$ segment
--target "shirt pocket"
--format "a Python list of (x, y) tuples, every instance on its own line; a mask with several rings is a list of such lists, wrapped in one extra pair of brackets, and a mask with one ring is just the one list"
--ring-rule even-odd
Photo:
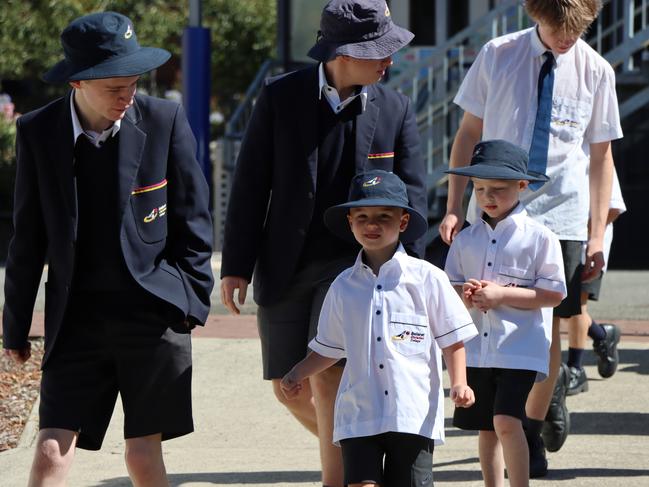
[(427, 317), (422, 315), (399, 313), (391, 313), (389, 324), (389, 332), (390, 342), (395, 350), (406, 356), (414, 355), (426, 352), (430, 346), (431, 339), (430, 334), (430, 330)]
[(534, 273), (532, 269), (526, 269), (510, 266), (501, 266), (498, 275), (498, 284), (507, 287), (518, 287), (529, 288), (533, 287), (535, 281), (534, 277)]
[(566, 142), (573, 142), (582, 138), (586, 130), (592, 109), (591, 104), (586, 102), (564, 97), (556, 97), (553, 101), (550, 129), (551, 133), (556, 137)]
[(142, 240), (147, 243), (153, 243), (158, 242), (166, 238), (167, 234), (167, 180), (165, 179), (157, 183), (147, 186), (139, 187), (134, 189), (131, 194), (131, 207), (136, 223), (136, 227), (139, 235)]

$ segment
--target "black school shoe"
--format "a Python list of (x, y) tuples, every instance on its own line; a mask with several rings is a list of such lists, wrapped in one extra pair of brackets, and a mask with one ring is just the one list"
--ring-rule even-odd
[(548, 451), (553, 452), (558, 451), (565, 442), (570, 430), (570, 415), (566, 405), (566, 396), (570, 381), (570, 371), (567, 365), (562, 362), (547, 414), (541, 430), (541, 434), (544, 444)]
[(546, 476), (548, 471), (548, 463), (546, 457), (545, 447), (542, 438), (538, 435), (526, 434), (529, 451), (529, 474), (530, 478), (537, 478)]
[(598, 357), (598, 371), (601, 377), (608, 378), (612, 376), (616, 371), (619, 360), (619, 356), (617, 346), (620, 340), (621, 333), (619, 327), (613, 324), (600, 324), (606, 332), (606, 337), (601, 340), (597, 340), (593, 342), (593, 348), (595, 353)]
[(589, 388), (588, 381), (585, 369), (581, 368), (574, 367), (570, 367), (569, 370), (570, 370), (569, 374), (570, 376), (568, 388), (566, 394), (568, 396), (576, 395), (581, 392), (587, 392)]

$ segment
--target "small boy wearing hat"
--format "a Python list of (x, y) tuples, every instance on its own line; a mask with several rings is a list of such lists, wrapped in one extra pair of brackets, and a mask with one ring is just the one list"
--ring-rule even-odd
[(45, 347), (39, 411), (39, 432), (29, 485), (64, 485), (77, 447), (92, 450), (100, 449), (119, 393), (124, 413), (125, 460), (133, 484), (139, 486), (168, 486), (160, 442), (192, 432), (190, 329), (207, 319), (213, 282), (211, 267), (212, 222), (208, 206), (209, 191), (196, 157), (196, 143), (180, 104), (135, 94), (139, 76), (165, 63), (171, 55), (162, 49), (139, 46), (132, 20), (116, 12), (98, 12), (74, 19), (60, 35), (66, 57), (44, 75), (47, 82), (70, 84), (69, 94), (17, 119), (17, 161), (14, 214), (15, 231), (7, 256), (3, 321), (3, 347), (19, 363), (30, 358), (28, 338), (34, 303), (45, 261), (49, 262), (45, 293)]
[(454, 425), (463, 429), (479, 430), (480, 458), (485, 485), (503, 485), (505, 464), (511, 486), (527, 486), (529, 481), (529, 452), (523, 428), (526, 398), (535, 382), (548, 376), (552, 320), (552, 308), (561, 302), (566, 293), (566, 289), (560, 243), (550, 230), (528, 217), (518, 195), (532, 182), (544, 183), (548, 176), (533, 174), (527, 170), (528, 154), (518, 146), (502, 140), (489, 140), (475, 145), (470, 166), (448, 170), (448, 173), (471, 177), (477, 203), (482, 211), (482, 219), (460, 232), (451, 244), (445, 268), (451, 282), (461, 295), (479, 331), (478, 337), (467, 344), (467, 375), (469, 386), (475, 391), (476, 403), (469, 409), (455, 409)]
[(355, 239), (362, 247), (354, 265), (341, 273), (330, 286), (320, 313), (316, 337), (309, 344), (310, 354), (287, 373), (280, 384), (287, 398), (297, 395), (305, 379), (330, 367), (343, 358), (347, 359), (336, 401), (333, 441), (341, 444), (346, 485), (396, 487), (411, 485), (432, 486), (432, 453), (434, 445), (444, 441), (444, 423), (440, 349), (444, 356), (451, 380), (450, 397), (458, 407), (469, 407), (474, 401), (473, 391), (466, 385), (464, 343), (476, 335), (476, 330), (466, 309), (442, 271), (426, 261), (407, 256), (402, 244), (418, 238), (426, 232), (427, 220), (409, 204), (405, 185), (395, 174), (378, 169), (354, 176), (350, 188), (348, 202), (331, 207), (325, 213), (325, 224), (335, 234), (347, 240)]

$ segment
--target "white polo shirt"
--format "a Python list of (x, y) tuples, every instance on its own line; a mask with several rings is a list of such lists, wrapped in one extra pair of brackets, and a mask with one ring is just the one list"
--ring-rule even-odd
[[(554, 72), (553, 98), (548, 155), (547, 174), (551, 179), (537, 191), (527, 190), (520, 197), (531, 217), (547, 226), (562, 240), (587, 241), (587, 224), (589, 212), (589, 192), (588, 169), (590, 144), (609, 141), (622, 137), (615, 86), (615, 75), (611, 65), (586, 43), (580, 39), (568, 52), (557, 57)], [(503, 139), (529, 150), (532, 138), (537, 108), (537, 87), (539, 72), (547, 49), (542, 43), (534, 27), (490, 40), (481, 50), (468, 72), (454, 100), (460, 107), (483, 120), (482, 140)], [(471, 222), (478, 221), (480, 214), (473, 195), (466, 219)]]
[[(453, 241), (448, 254), (445, 269), (453, 286), (460, 286), (471, 278), (491, 281), (504, 286), (538, 288), (562, 293), (565, 298), (566, 292), (563, 262), (559, 240), (550, 230), (528, 217), (523, 205), (519, 204), (510, 215), (492, 228), (483, 219), (461, 231)], [(524, 309), (503, 305), (483, 313), (476, 308), (471, 308), (470, 312), (479, 332), (478, 338), (467, 343), (467, 365), (473, 367), (489, 367), (532, 370), (537, 372), (537, 381), (546, 378), (548, 371), (552, 324), (552, 308)]]
[(477, 331), (466, 308), (442, 271), (428, 262), (408, 256), (400, 244), (395, 256), (381, 267), (377, 277), (362, 261), (360, 252), (354, 265), (341, 273), (333, 282), (326, 296), (320, 316), (317, 335), (308, 346), (323, 356), (347, 359), (335, 405), (334, 443), (346, 438), (374, 435), (392, 431), (415, 434), (430, 438), (440, 445), (444, 439), (443, 391), (441, 381), (441, 349), (476, 336)]

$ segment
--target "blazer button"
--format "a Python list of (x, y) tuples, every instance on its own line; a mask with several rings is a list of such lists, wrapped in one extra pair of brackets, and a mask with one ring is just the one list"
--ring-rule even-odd
[(308, 192), (307, 195), (308, 199), (313, 199), (314, 197), (314, 196), (313, 192)]
[(300, 228), (299, 230), (298, 228), (298, 232), (301, 236), (305, 236), (306, 234), (306, 230), (302, 228)]

